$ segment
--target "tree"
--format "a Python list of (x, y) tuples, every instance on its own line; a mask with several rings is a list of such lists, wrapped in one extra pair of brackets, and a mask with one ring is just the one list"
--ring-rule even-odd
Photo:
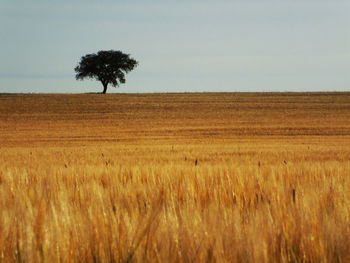
[(77, 80), (82, 80), (86, 78), (96, 79), (102, 82), (103, 88), (103, 94), (106, 94), (108, 84), (112, 84), (113, 87), (118, 87), (120, 83), (125, 83), (125, 74), (129, 72), (135, 68), (139, 64), (135, 59), (131, 58), (129, 54), (125, 54), (120, 51), (108, 50), (110, 51), (100, 51), (96, 54), (88, 54), (82, 57), (77, 67), (75, 67), (76, 77)]

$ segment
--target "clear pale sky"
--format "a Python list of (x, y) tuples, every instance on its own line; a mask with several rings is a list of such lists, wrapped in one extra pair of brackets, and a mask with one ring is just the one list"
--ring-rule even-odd
[(165, 0), (113, 0), (76, 0), (0, 0), (0, 92), (38, 92), (53, 93), (70, 92), (74, 93), (103, 91), (101, 83), (92, 80), (76, 81), (74, 70), (81, 56), (101, 50), (119, 50), (128, 53), (140, 63), (138, 67), (126, 76), (126, 82), (117, 89), (110, 87), (107, 92), (187, 92), (222, 91), (350, 91), (350, 0), (179, 0), (175, 1)]

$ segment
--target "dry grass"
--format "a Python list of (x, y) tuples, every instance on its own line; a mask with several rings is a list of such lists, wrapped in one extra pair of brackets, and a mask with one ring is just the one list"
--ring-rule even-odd
[(0, 262), (350, 262), (350, 93), (229, 94), (77, 95), (0, 95)]

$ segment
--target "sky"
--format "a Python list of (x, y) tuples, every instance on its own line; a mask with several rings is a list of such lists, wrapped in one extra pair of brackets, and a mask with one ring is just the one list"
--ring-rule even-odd
[(69, 93), (102, 92), (102, 84), (95, 80), (76, 81), (74, 69), (82, 56), (102, 50), (120, 50), (139, 61), (138, 67), (126, 75), (126, 83), (117, 88), (109, 87), (108, 92), (129, 93), (158, 92), (188, 92), (287, 91), (350, 91), (350, 0), (344, 0), (160, 0), (20, 0), (0, 0), (0, 92)]

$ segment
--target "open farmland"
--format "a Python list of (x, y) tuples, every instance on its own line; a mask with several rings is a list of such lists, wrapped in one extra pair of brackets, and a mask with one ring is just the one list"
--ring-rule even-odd
[(38, 95), (0, 94), (0, 262), (350, 262), (350, 93), (205, 93), (201, 94), (126, 94)]

